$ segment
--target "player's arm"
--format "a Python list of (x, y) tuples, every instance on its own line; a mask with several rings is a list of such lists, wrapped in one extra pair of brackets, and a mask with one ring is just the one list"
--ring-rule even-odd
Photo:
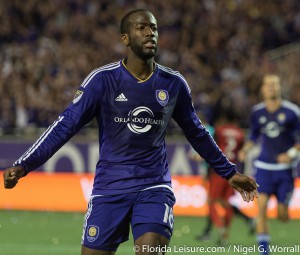
[(80, 130), (80, 128), (90, 121), (98, 111), (101, 92), (99, 88), (99, 77), (96, 76), (87, 83), (79, 88), (73, 101), (67, 108), (58, 118), (26, 152), (13, 164), (13, 167), (5, 170), (3, 175), (5, 188), (13, 188), (17, 183), (19, 179), (43, 164), (50, 158), (75, 134)]
[(202, 162), (205, 160), (192, 148), (191, 148), (188, 153), (188, 157), (192, 160), (198, 163)]
[(260, 129), (259, 124), (256, 117), (255, 112), (253, 112), (251, 113), (250, 122), (250, 133), (248, 138), (241, 149), (238, 153), (238, 158), (240, 162), (244, 162), (246, 160), (247, 156), (248, 153), (256, 146), (256, 142), (258, 139), (260, 135)]
[(230, 180), (230, 184), (241, 193), (242, 196), (245, 201), (251, 201), (257, 194), (257, 189), (256, 182), (247, 176), (237, 173), (236, 166), (229, 161), (217, 145), (212, 137), (202, 124), (197, 116), (193, 106), (189, 89), (187, 84), (183, 84), (179, 92), (176, 105), (172, 116), (181, 128), (183, 131), (187, 139), (200, 156), (205, 159), (216, 172), (218, 174), (224, 178)]
[(300, 151), (300, 108), (295, 115), (294, 122), (294, 128), (296, 136), (296, 143), (290, 148), (285, 152), (278, 155), (277, 158), (277, 162), (280, 163), (289, 163), (295, 160), (299, 157)]
[(300, 153), (300, 144), (296, 144), (290, 148), (285, 152), (278, 155), (277, 156), (277, 162), (280, 163), (289, 163), (298, 158)]
[(255, 145), (255, 143), (253, 141), (249, 140), (247, 141), (246, 141), (241, 149), (238, 153), (238, 158), (240, 162), (244, 162), (246, 159), (248, 153)]
[(292, 120), (290, 125), (292, 130), (290, 131), (294, 133), (295, 137), (295, 144), (291, 147), (285, 152), (281, 153), (282, 154), (277, 155), (277, 162), (280, 163), (290, 163), (295, 160), (299, 158), (300, 150), (300, 108), (297, 107), (297, 110), (293, 113), (295, 113), (293, 120)]
[(215, 142), (213, 138), (207, 130), (202, 124), (195, 112), (191, 99), (190, 92), (185, 84), (182, 84), (181, 88), (178, 94), (177, 102), (172, 116), (181, 128), (183, 131), (187, 139), (197, 153), (210, 164), (210, 165), (218, 174), (224, 178), (228, 179), (236, 173), (235, 165), (228, 161), (228, 160), (219, 148)]

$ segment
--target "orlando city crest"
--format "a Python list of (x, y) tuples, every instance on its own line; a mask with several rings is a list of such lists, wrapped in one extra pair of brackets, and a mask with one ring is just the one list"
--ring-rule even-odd
[(167, 91), (165, 90), (156, 90), (156, 98), (160, 105), (164, 106), (168, 103), (169, 99), (169, 96)]
[(279, 113), (277, 117), (278, 121), (282, 123), (283, 122), (286, 120), (286, 115), (283, 113)]
[(94, 241), (98, 238), (99, 234), (99, 228), (97, 226), (91, 225), (89, 226), (88, 227), (87, 234), (87, 238), (89, 242), (93, 242)]

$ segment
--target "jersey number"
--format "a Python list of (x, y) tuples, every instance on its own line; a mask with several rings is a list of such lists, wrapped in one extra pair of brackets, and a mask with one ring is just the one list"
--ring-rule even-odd
[(235, 138), (230, 136), (226, 136), (226, 146), (224, 150), (225, 155), (226, 155), (229, 160), (234, 160), (236, 156), (235, 153), (235, 151), (237, 146), (237, 142)]
[(164, 219), (163, 220), (164, 223), (168, 223), (171, 228), (173, 228), (174, 221), (174, 217), (172, 208), (167, 205), (169, 204), (164, 203), (165, 207)]

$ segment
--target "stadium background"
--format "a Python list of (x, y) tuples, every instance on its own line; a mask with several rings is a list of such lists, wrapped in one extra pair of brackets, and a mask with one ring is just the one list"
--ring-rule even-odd
[[(280, 1), (238, 0), (219, 1), (215, 0), (196, 1), (166, 0), (141, 1), (69, 0), (63, 1), (14, 0), (0, 2), (0, 169), (8, 167), (45, 129), (69, 103), (84, 77), (95, 68), (124, 57), (126, 52), (119, 39), (119, 20), (126, 11), (135, 8), (147, 8), (157, 16), (160, 36), (157, 62), (180, 71), (186, 78), (191, 88), (196, 109), (204, 120), (213, 126), (220, 98), (228, 100), (238, 117), (238, 124), (247, 132), (250, 107), (259, 101), (259, 81), (264, 72), (276, 72), (281, 74), (284, 98), (300, 105), (299, 73), (300, 2), (295, 0)], [(86, 195), (90, 186), (94, 160), (97, 153), (97, 131), (93, 122), (85, 128), (51, 161), (42, 167), (39, 172), (21, 181), (20, 187), (13, 191), (6, 191), (0, 187), (0, 254), (74, 254), (74, 249), (79, 249), (82, 213), (18, 212), (11, 209), (52, 211), (84, 211)], [(178, 127), (172, 122), (169, 127), (167, 140), (170, 166), (178, 189), (178, 203), (182, 208), (177, 209), (177, 215), (184, 214), (202, 216), (206, 214), (205, 199), (206, 194), (199, 177), (200, 169), (186, 157), (189, 148)], [(193, 237), (201, 230), (204, 223), (202, 217), (178, 217), (174, 243), (199, 245)], [(296, 243), (292, 236), (299, 224), (297, 219), (286, 225), (280, 225), (276, 220), (272, 220), (271, 229), (275, 234), (273, 242), (287, 245)], [(64, 174), (69, 174), (75, 178), (87, 178), (85, 182), (77, 179), (77, 190), (79, 197), (66, 197), (62, 202), (64, 209), (54, 207), (61, 194), (66, 194)], [(230, 235), (232, 242), (248, 245), (256, 243), (253, 236), (245, 244), (238, 235), (240, 222), (236, 218)], [(300, 218), (299, 207), (300, 191), (298, 187), (292, 200), (294, 218)], [(35, 245), (26, 243), (23, 238), (29, 228), (43, 235), (33, 235)], [(275, 216), (274, 209), (277, 205), (273, 200), (270, 204), (270, 216)], [(69, 239), (55, 237), (62, 230)], [(81, 205), (77, 209), (69, 206), (76, 204), (82, 198)], [(255, 215), (255, 208), (247, 212)], [(53, 189), (58, 190), (53, 199)], [(50, 235), (49, 239), (39, 238)], [(128, 254), (131, 248), (126, 246)]]

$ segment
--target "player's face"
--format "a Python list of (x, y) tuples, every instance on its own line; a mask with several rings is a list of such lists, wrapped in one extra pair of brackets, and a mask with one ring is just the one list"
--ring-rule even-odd
[(280, 83), (279, 77), (275, 75), (267, 75), (269, 76), (265, 76), (263, 80), (262, 90), (262, 94), (265, 100), (279, 98), (281, 94)]
[(147, 60), (155, 56), (157, 49), (157, 41), (158, 37), (157, 24), (156, 20), (152, 14), (147, 12), (139, 12), (134, 14), (130, 18), (130, 27), (128, 37), (129, 41), (129, 45), (134, 54), (143, 60)]

